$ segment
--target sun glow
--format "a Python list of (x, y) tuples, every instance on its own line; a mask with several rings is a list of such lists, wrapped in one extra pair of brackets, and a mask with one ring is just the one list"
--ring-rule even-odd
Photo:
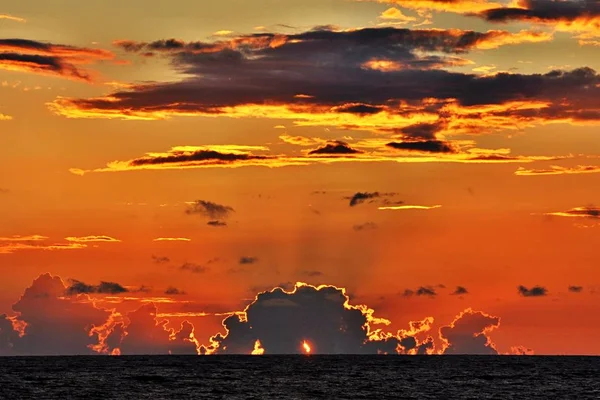
[(306, 354), (310, 354), (311, 352), (311, 347), (307, 341), (303, 341), (302, 345), (303, 349)]

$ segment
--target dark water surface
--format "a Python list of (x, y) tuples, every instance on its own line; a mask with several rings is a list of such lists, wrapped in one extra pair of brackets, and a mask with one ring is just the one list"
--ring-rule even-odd
[(511, 357), (435, 356), (413, 357), (391, 356), (227, 356), (217, 357), (154, 356), (150, 357), (52, 357), (0, 358), (0, 399), (357, 399), (447, 399), (460, 398), (483, 399), (600, 399), (600, 357)]

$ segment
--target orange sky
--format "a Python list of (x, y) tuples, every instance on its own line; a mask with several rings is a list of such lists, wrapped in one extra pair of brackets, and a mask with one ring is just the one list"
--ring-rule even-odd
[[(252, 303), (258, 293), (283, 284), (298, 310), (314, 310), (292, 290), (296, 281), (345, 288), (352, 306), (364, 304), (392, 323), (382, 329), (400, 340), (410, 321), (435, 320), (428, 329), (415, 334), (420, 343), (436, 342), (430, 352), (477, 351), (476, 342), (462, 342), (459, 322), (454, 334), (440, 330), (469, 308), (486, 314), (464, 314), (465, 325), (481, 317), (486, 322), (465, 332), (469, 339), (483, 334), (486, 349), (509, 354), (519, 345), (538, 354), (600, 354), (600, 344), (589, 340), (600, 332), (600, 274), (597, 269), (600, 180), (600, 142), (596, 137), (600, 119), (600, 60), (600, 5), (567, 1), (568, 12), (553, 1), (480, 1), (226, 0), (215, 2), (132, 0), (115, 10), (108, 5), (65, 0), (58, 2), (11, 2), (0, 10), (0, 352), (37, 353), (43, 325), (35, 308), (57, 316), (66, 336), (80, 325), (87, 333), (106, 322), (107, 333), (123, 329), (133, 341), (135, 322), (153, 324), (148, 303), (156, 306), (161, 334), (187, 320), (194, 325), (193, 342), (184, 326), (182, 341), (200, 351), (248, 351), (232, 334), (218, 345), (210, 336), (225, 332), (220, 321)], [(177, 351), (167, 333), (164, 345), (140, 336), (138, 344), (117, 342), (118, 351)], [(255, 337), (268, 353), (280, 348), (276, 338)], [(260, 332), (271, 328), (250, 316), (245, 323)], [(26, 325), (19, 340), (9, 335), (3, 319), (16, 330)], [(77, 348), (58, 343), (57, 351), (81, 353)], [(325, 288), (305, 294), (319, 300)], [(34, 280), (46, 272), (59, 278)], [(101, 281), (118, 285), (104, 290)], [(352, 310), (336, 303), (339, 312)]]

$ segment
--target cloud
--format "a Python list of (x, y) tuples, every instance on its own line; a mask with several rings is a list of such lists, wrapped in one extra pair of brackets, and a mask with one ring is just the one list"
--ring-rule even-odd
[(581, 293), (583, 291), (583, 287), (582, 286), (578, 286), (572, 285), (568, 287), (569, 292), (576, 293)]
[(183, 271), (187, 271), (193, 273), (198, 274), (207, 272), (210, 269), (207, 267), (202, 265), (191, 263), (186, 262), (179, 267), (179, 270)]
[(594, 0), (520, 0), (505, 7), (497, 7), (482, 11), (479, 15), (490, 22), (522, 22), (544, 24), (548, 25), (558, 31), (575, 33), (581, 45), (592, 44), (597, 44), (600, 36), (600, 3)]
[(344, 199), (349, 200), (349, 206), (354, 207), (367, 202), (372, 204), (375, 200), (380, 199), (388, 200), (391, 196), (392, 197), (396, 196), (396, 193), (391, 193), (369, 192), (357, 192), (352, 196), (348, 197), (344, 197)]
[[(436, 350), (433, 338), (427, 335), (434, 322), (432, 317), (409, 322), (408, 329), (388, 332), (391, 321), (374, 316), (375, 312), (367, 306), (352, 304), (345, 289), (326, 285), (314, 286), (303, 283), (282, 283), (288, 290), (277, 288), (259, 293), (243, 311), (228, 311), (219, 306), (200, 304), (172, 298), (183, 293), (172, 286), (165, 290), (166, 297), (153, 297), (132, 295), (115, 296), (112, 292), (122, 285), (106, 283), (95, 286), (73, 281), (68, 288), (59, 277), (45, 274), (37, 277), (13, 307), (14, 316), (0, 315), (0, 355), (90, 355), (95, 354), (118, 355), (187, 354), (251, 354), (258, 340), (266, 354), (296, 354), (304, 351), (301, 347), (304, 340), (310, 344), (313, 353), (330, 354), (435, 354)], [(499, 325), (499, 318), (468, 309), (461, 313), (451, 325), (440, 329), (440, 337), (445, 345), (438, 351), (447, 354), (495, 354), (495, 347), (486, 335)], [(201, 346), (192, 323), (184, 320), (177, 329), (168, 328), (170, 321), (164, 318), (179, 318), (213, 316), (225, 316), (223, 322), (224, 332), (213, 335), (208, 346)], [(123, 314), (114, 308), (140, 301), (141, 306)], [(314, 277), (321, 276), (318, 271), (306, 270), (305, 274)], [(76, 287), (73, 294), (65, 296), (69, 289)], [(109, 305), (110, 309), (101, 308), (103, 304)]]
[(0, 69), (59, 77), (92, 83), (95, 75), (79, 66), (97, 63), (103, 61), (115, 61), (115, 54), (107, 50), (87, 48), (22, 39), (0, 39)]
[(176, 288), (176, 287), (171, 286), (167, 288), (164, 293), (167, 295), (183, 295), (187, 294), (185, 292), (181, 290)]
[(222, 221), (216, 220), (212, 220), (207, 222), (207, 225), (214, 227), (227, 227), (227, 223)]
[[(454, 152), (416, 151), (396, 151), (385, 145), (390, 141), (372, 138), (362, 140), (351, 146), (339, 141), (331, 142), (309, 152), (303, 151), (303, 155), (287, 154), (267, 154), (255, 155), (256, 151), (266, 152), (268, 148), (261, 146), (222, 145), (204, 146), (177, 146), (164, 153), (148, 153), (141, 157), (130, 160), (108, 162), (105, 167), (91, 169), (71, 168), (69, 172), (82, 176), (91, 173), (119, 172), (149, 170), (173, 170), (199, 168), (225, 168), (258, 167), (278, 168), (292, 166), (302, 166), (340, 162), (448, 162), (471, 163), (517, 163), (556, 160), (572, 157), (524, 156), (511, 156), (509, 148), (496, 150), (474, 148), (474, 141), (456, 141), (451, 144)], [(291, 143), (306, 146), (327, 142), (317, 142), (316, 138), (295, 137), (287, 140)], [(427, 135), (429, 129), (421, 126), (403, 130), (402, 135)], [(205, 155), (211, 153), (213, 158), (197, 157), (200, 153)], [(427, 143), (436, 143), (435, 139)]]
[(459, 314), (452, 323), (448, 326), (441, 327), (439, 331), (440, 338), (444, 343), (443, 354), (469, 354), (494, 355), (498, 354), (495, 346), (492, 342), (488, 335), (492, 331), (500, 326), (500, 318), (483, 313), (479, 311), (474, 311), (469, 308)]
[(346, 142), (338, 141), (332, 141), (334, 142), (329, 142), (324, 146), (311, 151), (307, 154), (312, 155), (338, 155), (359, 154), (363, 152), (350, 147)]
[(201, 200), (197, 200), (188, 205), (188, 207), (185, 212), (186, 214), (191, 215), (197, 214), (212, 220), (220, 220), (228, 218), (235, 211), (232, 207), (219, 204), (209, 201)]
[(459, 13), (465, 14), (484, 11), (490, 9), (502, 6), (499, 3), (487, 0), (373, 0), (383, 3), (395, 4), (404, 8), (416, 10), (420, 11), (425, 10), (439, 11)]
[(357, 231), (374, 230), (378, 228), (378, 226), (376, 223), (370, 222), (366, 222), (368, 223), (358, 224), (353, 226), (353, 230)]
[(437, 296), (437, 293), (433, 287), (429, 286), (421, 286), (415, 290), (409, 289), (405, 289), (403, 293), (402, 291), (402, 296), (406, 297), (417, 296), (424, 296), (433, 297)]
[(561, 212), (556, 212), (546, 213), (543, 215), (563, 217), (578, 218), (600, 219), (600, 208), (595, 206), (588, 206), (586, 207), (579, 207), (573, 208), (569, 210)]
[(461, 286), (457, 286), (455, 291), (451, 294), (454, 295), (465, 295), (469, 293), (467, 289), (465, 287)]
[(404, 351), (399, 342), (404, 338), (401, 334), (387, 334), (372, 328), (378, 325), (387, 325), (389, 321), (375, 318), (372, 310), (364, 306), (355, 306), (351, 305), (344, 289), (326, 285), (317, 287), (298, 282), (292, 291), (287, 292), (280, 288), (258, 294), (255, 299), (244, 311), (241, 315), (236, 314), (226, 318), (222, 323), (227, 333), (214, 335), (211, 339), (211, 346), (206, 350), (210, 353), (223, 354), (251, 354), (258, 340), (265, 354), (296, 354), (304, 352), (302, 345), (305, 341), (310, 344), (313, 353), (326, 354), (362, 354), (395, 353)]
[(256, 257), (242, 256), (244, 257), (240, 257), (240, 258), (238, 261), (239, 264), (242, 265), (254, 264), (254, 263), (258, 262), (259, 259)]
[(0, 186), (0, 194), (6, 194), (10, 193), (10, 190), (5, 188), (1, 188)]
[(540, 297), (545, 296), (548, 294), (548, 290), (544, 287), (540, 286), (535, 286), (531, 288), (528, 288), (524, 286), (520, 285), (519, 287), (518, 285), (518, 292), (521, 296), (526, 297)]
[(555, 175), (585, 174), (594, 173), (600, 173), (600, 166), (581, 166), (571, 167), (551, 166), (550, 168), (542, 169), (528, 169), (523, 167), (519, 167), (515, 173), (515, 175), (520, 176), (532, 176)]
[(13, 304), (13, 309), (17, 314), (14, 319), (23, 329), (23, 335), (18, 337), (12, 335), (11, 351), (15, 355), (83, 355), (95, 353), (88, 347), (96, 344), (97, 336), (89, 334), (90, 328), (101, 325), (106, 321), (111, 312), (98, 308), (91, 302), (79, 302), (87, 299), (86, 294), (79, 298), (63, 297), (67, 288), (59, 277), (44, 273), (34, 280), (31, 286), (27, 288), (17, 303)]
[(111, 161), (103, 168), (88, 170), (71, 167), (70, 172), (77, 175), (84, 175), (91, 172), (117, 172), (143, 170), (165, 170), (199, 168), (236, 168), (248, 166), (277, 167), (300, 164), (292, 158), (288, 158), (271, 155), (257, 155), (252, 151), (265, 151), (269, 149), (263, 146), (216, 145), (212, 146), (176, 146), (166, 152), (151, 152), (141, 157), (125, 161)]
[(279, 137), (283, 142), (294, 145), (301, 146), (307, 146), (305, 147), (319, 145), (327, 143), (326, 139), (315, 138), (311, 138), (300, 136), (280, 135)]
[(320, 277), (324, 275), (323, 272), (316, 270), (305, 270), (301, 272), (302, 275), (313, 278)]
[(102, 294), (117, 294), (126, 293), (130, 291), (123, 286), (117, 283), (113, 282), (106, 282), (102, 281), (99, 285), (89, 285), (83, 282), (76, 280), (71, 280), (70, 286), (66, 289), (65, 293), (70, 296), (81, 294), (91, 294), (95, 293)]
[(44, 241), (49, 238), (47, 236), (39, 235), (29, 235), (25, 236), (17, 235), (13, 235), (15, 236), (5, 237), (0, 237), (0, 242), (31, 242)]
[(170, 258), (165, 256), (158, 256), (152, 255), (152, 259), (154, 263), (160, 264), (164, 264), (170, 262)]
[(0, 121), (8, 121), (13, 119), (13, 117), (12, 116), (0, 113)]
[(68, 237), (64, 239), (68, 241), (68, 242), (85, 243), (92, 242), (120, 242), (122, 241), (109, 236), (86, 236), (84, 237)]
[(191, 240), (190, 238), (178, 237), (160, 237), (162, 238), (157, 238), (153, 239), (153, 241), (158, 242), (170, 242), (177, 241), (186, 242), (190, 242)]
[(380, 14), (379, 18), (383, 20), (390, 21), (405, 23), (414, 22), (418, 19), (417, 18), (408, 16), (402, 13), (402, 11), (396, 8), (392, 7), (384, 11)]
[(168, 320), (157, 320), (157, 307), (153, 304), (147, 304), (134, 311), (127, 314), (127, 321), (108, 321), (103, 329), (104, 337), (97, 348), (103, 353), (110, 354), (133, 355), (172, 354), (194, 355), (198, 354), (198, 343), (194, 336), (194, 326), (188, 321), (183, 322), (178, 331), (166, 327)]
[(429, 140), (427, 141), (405, 142), (392, 142), (387, 144), (388, 147), (398, 150), (416, 151), (430, 153), (455, 153), (458, 151), (450, 144), (442, 141), (436, 140)]
[(11, 254), (18, 251), (29, 251), (36, 250), (49, 251), (72, 250), (78, 250), (87, 248), (87, 245), (82, 243), (74, 243), (70, 242), (66, 243), (51, 243), (46, 236), (38, 235), (20, 236), (16, 235), (9, 237), (0, 237), (0, 254)]
[(26, 21), (26, 19), (19, 17), (7, 14), (0, 14), (0, 20), (8, 20), (16, 22), (25, 23)]
[(389, 210), (395, 211), (404, 210), (430, 210), (437, 209), (443, 207), (440, 205), (429, 206), (413, 205), (400, 205), (398, 206), (386, 206), (378, 207), (378, 210), (384, 210), (382, 211)]
[[(142, 53), (151, 51), (169, 60), (177, 72), (185, 74), (186, 78), (172, 82), (139, 83), (102, 97), (85, 99), (59, 98), (49, 106), (55, 113), (72, 118), (164, 119), (174, 116), (247, 117), (289, 120), (300, 126), (325, 126), (382, 133), (398, 132), (415, 125), (439, 125), (439, 134), (478, 134), (517, 129), (554, 122), (590, 125), (600, 120), (598, 112), (598, 74), (589, 68), (536, 74), (499, 73), (487, 76), (446, 70), (452, 66), (466, 62), (460, 56), (471, 50), (492, 48), (513, 42), (550, 40), (547, 34), (529, 32), (513, 33), (501, 31), (478, 32), (454, 30), (417, 30), (386, 28), (367, 28), (345, 31), (313, 30), (292, 35), (260, 33), (214, 42), (161, 41), (153, 43), (118, 43), (124, 50)], [(393, 65), (399, 68), (379, 68), (383, 65)], [(274, 74), (274, 64), (281, 68)]]

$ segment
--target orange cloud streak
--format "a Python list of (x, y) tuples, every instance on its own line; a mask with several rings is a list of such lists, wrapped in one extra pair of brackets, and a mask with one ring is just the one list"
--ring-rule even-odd
[(579, 165), (581, 166), (570, 167), (552, 166), (546, 169), (527, 169), (523, 167), (519, 167), (515, 173), (515, 175), (520, 176), (533, 176), (556, 175), (586, 174), (596, 173), (600, 173), (600, 166), (587, 166)]

